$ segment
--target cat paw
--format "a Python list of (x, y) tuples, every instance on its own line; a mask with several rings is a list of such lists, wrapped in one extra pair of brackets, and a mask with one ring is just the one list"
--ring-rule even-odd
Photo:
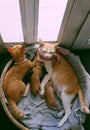
[(63, 116), (63, 115), (65, 111), (63, 110), (59, 112), (58, 115), (59, 117)]
[(23, 112), (21, 111), (17, 111), (19, 112), (15, 114), (14, 112), (14, 116), (19, 119), (24, 119), (25, 116)]
[(58, 123), (58, 127), (64, 126), (62, 125), (65, 124), (61, 121)]
[(40, 92), (40, 95), (43, 96), (45, 92), (44, 92), (43, 88)]
[(25, 115), (22, 113), (20, 113), (19, 117), (21, 118), (19, 119), (24, 119)]
[(81, 109), (82, 112), (88, 114), (90, 114), (90, 111), (87, 106), (82, 106)]

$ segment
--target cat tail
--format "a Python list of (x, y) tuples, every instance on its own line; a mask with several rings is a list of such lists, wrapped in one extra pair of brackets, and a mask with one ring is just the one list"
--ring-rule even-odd
[(9, 106), (12, 114), (17, 118), (20, 119), (24, 118), (24, 114), (23, 113), (16, 105), (15, 101), (11, 100), (9, 100), (8, 103)]
[(84, 96), (82, 92), (81, 87), (78, 92), (79, 99), (81, 107), (81, 111), (84, 113), (89, 114), (90, 112), (90, 111), (86, 104), (84, 100)]

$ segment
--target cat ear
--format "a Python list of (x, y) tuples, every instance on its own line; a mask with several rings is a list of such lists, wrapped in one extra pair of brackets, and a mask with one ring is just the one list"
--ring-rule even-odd
[(57, 42), (55, 43), (54, 44), (55, 48), (59, 46), (58, 45), (61, 43)]
[(7, 47), (8, 52), (11, 53), (13, 52), (13, 48), (11, 47)]
[(25, 46), (21, 46), (21, 51), (24, 52), (25, 52)]
[(41, 39), (39, 39), (39, 45), (42, 46), (44, 45), (44, 41)]

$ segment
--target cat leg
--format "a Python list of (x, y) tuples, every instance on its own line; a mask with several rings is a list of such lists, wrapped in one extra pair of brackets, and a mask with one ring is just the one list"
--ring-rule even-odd
[(58, 115), (59, 117), (64, 116), (62, 115), (66, 112), (63, 110), (59, 112)]
[(20, 110), (17, 106), (15, 101), (13, 100), (8, 100), (8, 104), (12, 113), (15, 117), (19, 119), (23, 119), (24, 118), (24, 114), (23, 111)]
[(50, 79), (51, 78), (51, 74), (46, 74), (44, 78), (41, 83), (40, 90), (40, 95), (44, 95), (45, 91), (45, 88), (44, 90), (45, 86)]
[(26, 97), (28, 94), (30, 88), (30, 84), (29, 82), (26, 86), (25, 93), (24, 92), (23, 97)]
[[(62, 91), (61, 96), (62, 101), (65, 112), (65, 115), (64, 116), (58, 124), (58, 127), (61, 127), (66, 121), (69, 117), (71, 113), (71, 102), (75, 95), (68, 95), (64, 92), (66, 91)], [(60, 111), (59, 116), (61, 113)]]
[(81, 111), (84, 113), (89, 114), (90, 112), (90, 111), (84, 100), (84, 96), (81, 89), (79, 89), (78, 94), (81, 107)]
[(48, 108), (49, 107), (55, 110), (61, 110), (62, 109), (62, 105), (61, 107), (55, 97), (53, 89), (53, 83), (54, 82), (50, 81), (46, 84), (45, 89), (45, 97)]

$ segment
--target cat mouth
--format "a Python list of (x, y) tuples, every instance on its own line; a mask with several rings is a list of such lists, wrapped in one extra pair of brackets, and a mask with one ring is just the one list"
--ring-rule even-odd
[(46, 57), (41, 54), (39, 54), (39, 57), (43, 60), (51, 60), (51, 58), (50, 57)]
[(40, 54), (39, 53), (39, 57), (42, 59), (44, 59), (44, 56)]

